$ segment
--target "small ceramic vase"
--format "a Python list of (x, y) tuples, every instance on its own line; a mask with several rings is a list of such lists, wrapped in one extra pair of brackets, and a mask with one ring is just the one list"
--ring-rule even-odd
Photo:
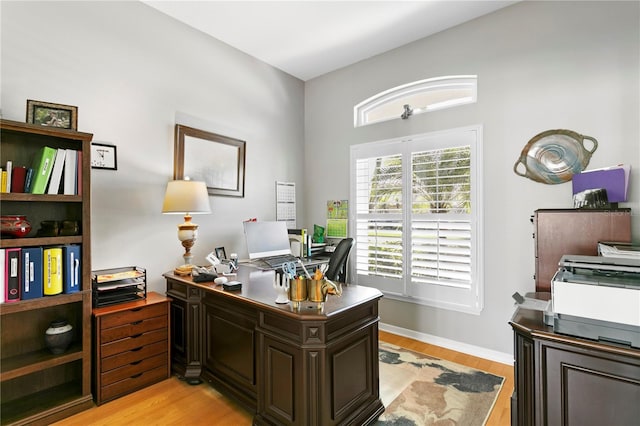
[(59, 319), (51, 322), (50, 326), (45, 333), (45, 343), (48, 349), (54, 354), (60, 354), (64, 353), (72, 341), (73, 333), (72, 327), (65, 319)]

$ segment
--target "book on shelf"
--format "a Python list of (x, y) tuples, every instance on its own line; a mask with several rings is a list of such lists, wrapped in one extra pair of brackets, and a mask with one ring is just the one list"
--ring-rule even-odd
[(79, 150), (77, 152), (77, 159), (76, 178), (77, 176), (76, 185), (76, 194), (78, 195), (82, 195), (82, 174), (83, 166), (82, 168), (83, 156), (83, 151)]
[(41, 148), (34, 158), (33, 166), (34, 174), (31, 190), (31, 194), (44, 194), (53, 168), (53, 164), (56, 156), (57, 150), (46, 146)]
[(63, 195), (76, 195), (77, 175), (77, 150), (68, 149), (66, 152), (64, 170), (64, 174)]
[(66, 153), (66, 149), (57, 149), (53, 167), (49, 181), (47, 192), (47, 194), (54, 195), (59, 193), (60, 186), (62, 178), (63, 169), (65, 164)]
[(7, 179), (6, 186), (6, 191), (7, 193), (12, 192), (11, 186), (12, 182), (13, 162), (10, 160), (6, 162)]
[(25, 192), (24, 190), (26, 174), (27, 168), (23, 166), (17, 166), (13, 167), (12, 176), (11, 191), (15, 193), (21, 193)]
[(5, 248), (5, 282), (3, 283), (5, 287), (5, 302), (16, 302), (20, 300), (20, 289), (21, 285), (20, 280), (20, 262), (21, 248)]
[(62, 247), (63, 255), (62, 253), (64, 263), (63, 270), (64, 292), (67, 293), (74, 293), (79, 291), (81, 279), (81, 249), (80, 245), (66, 245)]
[(0, 169), (0, 192), (5, 193), (7, 192), (7, 171), (5, 170)]
[(26, 170), (24, 186), (24, 193), (31, 193), (34, 172), (33, 168), (29, 167)]
[(48, 247), (43, 250), (43, 291), (44, 295), (56, 295), (62, 293), (63, 289), (62, 268), (63, 268), (62, 255), (62, 247)]
[(26, 300), (43, 297), (43, 251), (42, 247), (24, 247), (22, 250), (22, 291), (21, 296), (22, 300)]

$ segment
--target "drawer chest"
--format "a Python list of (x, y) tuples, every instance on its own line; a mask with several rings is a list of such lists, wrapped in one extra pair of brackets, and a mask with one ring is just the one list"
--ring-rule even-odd
[(94, 357), (94, 373), (93, 390), (97, 405), (122, 396), (167, 378), (170, 374), (169, 329), (169, 306), (171, 300), (154, 292), (149, 292), (144, 300), (93, 309)]

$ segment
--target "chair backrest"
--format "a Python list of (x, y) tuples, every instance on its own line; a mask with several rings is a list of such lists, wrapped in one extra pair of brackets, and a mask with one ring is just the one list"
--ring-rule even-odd
[(342, 239), (332, 254), (329, 261), (329, 265), (325, 275), (329, 280), (342, 282), (346, 282), (346, 266), (349, 254), (354, 243), (353, 237)]

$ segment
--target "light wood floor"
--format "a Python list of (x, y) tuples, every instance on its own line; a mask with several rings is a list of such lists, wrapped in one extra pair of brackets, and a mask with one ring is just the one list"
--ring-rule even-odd
[[(76, 426), (98, 425), (121, 426), (144, 425), (198, 425), (235, 426), (252, 425), (252, 414), (243, 409), (231, 400), (223, 396), (207, 384), (192, 386), (174, 377), (134, 393), (80, 413), (54, 424), (56, 426)], [(489, 426), (510, 424), (510, 397), (513, 390), (513, 367), (503, 364), (472, 356), (381, 331), (380, 340), (412, 350), (424, 353), (501, 376), (506, 379), (487, 423)]]

